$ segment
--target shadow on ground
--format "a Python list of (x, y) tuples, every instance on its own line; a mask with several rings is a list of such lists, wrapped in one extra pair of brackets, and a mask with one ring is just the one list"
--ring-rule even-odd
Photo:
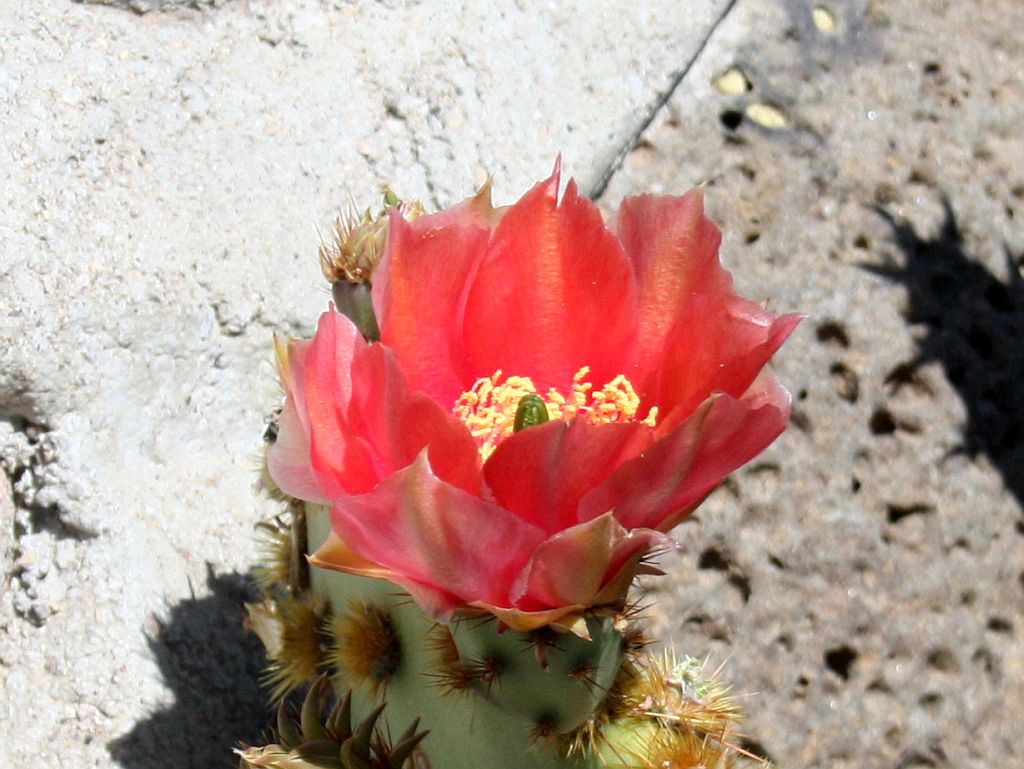
[(925, 334), (918, 339), (918, 355), (891, 374), (889, 384), (895, 388), (914, 383), (915, 370), (924, 362), (938, 362), (965, 405), (967, 414), (961, 449), (973, 458), (983, 453), (1000, 472), (1005, 485), (1024, 510), (1024, 280), (1020, 272), (1021, 260), (1007, 253), (1008, 281), (1002, 280), (965, 253), (960, 230), (948, 199), (943, 200), (945, 216), (941, 229), (933, 239), (922, 239), (908, 222), (899, 221), (882, 208), (875, 209), (891, 226), (894, 238), (904, 257), (902, 265), (865, 265), (866, 269), (903, 285), (908, 290), (908, 303), (904, 315), (909, 324), (923, 327)]
[(165, 620), (160, 621), (158, 636), (149, 640), (150, 648), (160, 667), (165, 683), (175, 694), (175, 705), (157, 712), (108, 746), (113, 759), (126, 769), (217, 769), (238, 766), (231, 749), (240, 742), (258, 742), (261, 730), (269, 723), (268, 697), (258, 680), (265, 663), (263, 648), (256, 636), (243, 630), (244, 602), (257, 599), (252, 583), (241, 573), (215, 574), (210, 566), (206, 583), (210, 595), (189, 598), (173, 607)]

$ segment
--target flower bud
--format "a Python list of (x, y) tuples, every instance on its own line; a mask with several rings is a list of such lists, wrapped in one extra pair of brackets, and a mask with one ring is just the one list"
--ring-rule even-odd
[(338, 311), (349, 318), (364, 337), (370, 342), (379, 341), (380, 333), (372, 305), (370, 284), (364, 283), (339, 282), (332, 285), (332, 294), (335, 306)]
[(417, 202), (403, 203), (394, 191), (386, 189), (383, 194), (384, 207), (375, 217), (368, 208), (361, 215), (353, 208), (336, 218), (333, 239), (330, 243), (322, 243), (319, 252), (322, 272), (332, 285), (333, 298), (338, 311), (350, 318), (367, 340), (378, 341), (380, 335), (370, 298), (370, 290), (373, 274), (386, 250), (388, 227), (387, 210), (396, 207), (409, 221), (423, 214), (422, 206)]

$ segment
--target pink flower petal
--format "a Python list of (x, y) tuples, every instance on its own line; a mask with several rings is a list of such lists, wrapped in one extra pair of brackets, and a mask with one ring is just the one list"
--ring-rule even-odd
[(483, 500), (438, 479), (423, 452), (412, 465), (393, 474), (368, 494), (338, 498), (331, 507), (331, 515), (334, 528), (347, 545), (362, 558), (391, 570), (420, 585), (456, 596), (463, 602), (481, 601), (506, 606), (511, 586), (535, 548), (544, 538), (543, 533), (501, 507)]
[(310, 465), (310, 440), (293, 401), (288, 401), (282, 409), (278, 422), (278, 432), (276, 440), (267, 453), (267, 466), (271, 477), (277, 485), (285, 494), (301, 499), (322, 503), (328, 501)]
[(303, 499), (320, 502), (327, 501), (310, 466), (310, 432), (304, 385), (306, 359), (310, 345), (309, 341), (293, 340), (283, 341), (275, 336), (274, 342), (279, 374), (288, 398), (280, 413), (276, 440), (267, 453), (268, 470), (275, 483), (286, 494)]
[(523, 430), (504, 440), (484, 465), (484, 478), (496, 501), (525, 520), (542, 529), (549, 535), (579, 523), (579, 501), (585, 494), (605, 480), (616, 467), (649, 447), (653, 441), (653, 431), (645, 425), (635, 422), (594, 425), (581, 417), (568, 422), (557, 420)]
[(413, 459), (425, 446), (428, 451), (428, 458), (432, 469), (441, 480), (477, 496), (481, 493), (482, 480), (478, 447), (464, 423), (424, 394), (418, 393), (410, 397), (404, 405), (398, 420), (400, 425), (398, 437), (402, 444), (403, 456)]
[(349, 320), (332, 309), (321, 316), (316, 337), (308, 342), (290, 341), (287, 346), (276, 343), (280, 373), (288, 396), (280, 418), (277, 441), (268, 453), (268, 463), (272, 477), (286, 493), (314, 501), (322, 501), (331, 498), (346, 488), (337, 462), (338, 458), (358, 454), (358, 439), (346, 432), (345, 415), (351, 396), (350, 364), (354, 356), (365, 344)]
[(591, 606), (610, 578), (618, 575), (622, 566), (650, 548), (665, 541), (665, 535), (646, 529), (628, 531), (616, 520), (614, 514), (610, 511), (603, 515), (555, 534), (540, 545), (534, 553), (516, 588), (516, 607), (526, 610), (542, 610), (552, 607), (578, 605)]
[(693, 414), (647, 451), (622, 465), (599, 487), (581, 500), (582, 514), (594, 516), (612, 509), (618, 521), (627, 528), (650, 528), (665, 532), (671, 530), (730, 473), (748, 461), (769, 445), (784, 430), (790, 409), (790, 395), (766, 371), (740, 400), (724, 394), (708, 400)]
[(365, 451), (357, 434), (350, 431), (347, 424), (347, 413), (352, 395), (352, 361), (365, 346), (363, 338), (349, 319), (332, 309), (321, 316), (317, 332), (309, 347), (304, 367), (302, 388), (305, 394), (310, 430), (310, 463), (324, 496), (329, 499), (343, 493), (350, 493), (366, 483)]
[(387, 580), (406, 589), (424, 612), (440, 621), (447, 621), (464, 603), (445, 591), (422, 585), (411, 580), (401, 573), (381, 566), (356, 554), (333, 530), (322, 546), (309, 557), (310, 564), (316, 567), (339, 571), (355, 575)]
[(396, 470), (408, 465), (418, 452), (408, 455), (403, 451), (398, 418), (409, 396), (405, 378), (391, 350), (380, 344), (373, 344), (365, 348), (351, 361), (352, 397), (347, 416), (347, 428), (354, 435), (358, 435), (366, 443), (373, 472), (358, 489), (350, 488), (350, 493), (365, 493)]
[(475, 376), (488, 376), (500, 368), (508, 375), (530, 376), (542, 392), (552, 387), (567, 389), (575, 372), (585, 365), (591, 366), (593, 381), (606, 382), (621, 372), (634, 329), (635, 293), (633, 270), (616, 237), (604, 226), (596, 206), (580, 195), (571, 181), (559, 206), (557, 199), (559, 177), (557, 168), (552, 177), (536, 186), (505, 212), (469, 290), (464, 329), (467, 350)]

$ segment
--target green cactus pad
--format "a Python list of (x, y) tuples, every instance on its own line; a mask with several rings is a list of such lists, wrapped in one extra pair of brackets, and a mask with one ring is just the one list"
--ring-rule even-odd
[[(323, 669), (330, 676), (313, 683), (296, 725), (280, 708), (276, 744), (240, 751), (246, 766), (294, 769), (328, 766), (340, 769), (651, 769), (691, 766), (727, 769), (745, 756), (734, 744), (738, 707), (715, 675), (705, 677), (700, 662), (686, 656), (680, 663), (671, 653), (656, 661), (643, 652), (648, 640), (630, 616), (587, 615), (588, 640), (548, 628), (528, 633), (503, 630), (491, 615), (461, 615), (445, 626), (429, 620), (406, 593), (390, 582), (313, 567), (299, 580), (279, 563), (274, 571), (289, 583), (265, 586), (265, 602), (250, 607), (253, 624), (268, 647), (272, 673), (281, 678), (285, 660), (282, 641), (292, 635), (310, 642), (310, 652), (298, 655), (305, 667), (278, 684), (279, 694)], [(310, 505), (294, 512), (292, 537), (304, 538), (296, 529), (304, 524), (309, 547), (316, 550), (330, 533), (329, 512), (322, 506)], [(328, 679), (333, 683), (338, 704), (326, 719), (322, 716)], [(296, 619), (312, 612), (322, 619), (312, 631)], [(283, 552), (287, 539), (283, 537), (273, 553)]]
[[(498, 635), (495, 621), (456, 620), (450, 628), (459, 656), (469, 663), (500, 657), (500, 668), (490, 686), (483, 680), (461, 692), (453, 692), (443, 681), (444, 656), (438, 647), (435, 623), (425, 617), (406, 593), (387, 581), (344, 574), (313, 567), (310, 576), (313, 591), (343, 614), (353, 601), (375, 608), (388, 617), (401, 648), (401, 663), (391, 675), (386, 692), (374, 693), (369, 685), (353, 688), (353, 711), (363, 717), (387, 698), (388, 706), (381, 719), (394, 734), (417, 718), (429, 734), (421, 746), (436, 769), (525, 769), (555, 769), (561, 767), (601, 767), (598, 757), (566, 759), (557, 748), (545, 747), (537, 728), (549, 718), (557, 731), (579, 725), (596, 706), (606, 686), (615, 677), (622, 654), (622, 639), (605, 621), (594, 620), (590, 628), (596, 639), (590, 642), (560, 634), (547, 650), (547, 670), (542, 669), (533, 637), (511, 631)], [(325, 508), (308, 505), (309, 548), (314, 549), (327, 539), (330, 518)], [(593, 684), (572, 675), (584, 662), (594, 664)], [(335, 682), (340, 691), (353, 685), (341, 675)], [(568, 695), (557, 693), (564, 687)]]
[(545, 725), (557, 734), (565, 734), (581, 726), (606, 697), (615, 680), (623, 659), (623, 636), (614, 628), (612, 618), (588, 618), (589, 641), (571, 634), (499, 632), (496, 621), (468, 618), (451, 623), (450, 631), (460, 659), (478, 667), (490, 663), (496, 672), (492, 680), (482, 681), (475, 687), (478, 693), (500, 707), (519, 713), (536, 726)]

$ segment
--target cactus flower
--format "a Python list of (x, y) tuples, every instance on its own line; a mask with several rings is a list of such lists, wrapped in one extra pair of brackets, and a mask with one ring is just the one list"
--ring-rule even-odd
[(279, 366), (287, 397), (268, 462), (272, 478), (289, 495), (330, 506), (333, 534), (312, 558), (317, 565), (390, 580), (404, 587), (430, 616), (443, 621), (465, 608), (490, 612), (515, 630), (531, 630), (548, 624), (585, 633), (584, 609), (620, 602), (648, 552), (671, 542), (667, 534), (730, 473), (766, 448), (786, 426), (791, 398), (763, 367), (800, 320), (796, 315), (777, 316), (734, 293), (730, 274), (719, 263), (720, 230), (704, 215), (700, 189), (679, 197), (640, 196), (626, 199), (612, 228), (571, 181), (559, 201), (559, 170), (506, 209), (492, 208), (487, 191), (449, 210), (408, 220), (391, 209), (386, 250), (372, 280), (372, 305), (380, 331), (380, 342), (367, 342), (349, 319), (332, 308), (322, 315), (314, 339), (277, 342)]

